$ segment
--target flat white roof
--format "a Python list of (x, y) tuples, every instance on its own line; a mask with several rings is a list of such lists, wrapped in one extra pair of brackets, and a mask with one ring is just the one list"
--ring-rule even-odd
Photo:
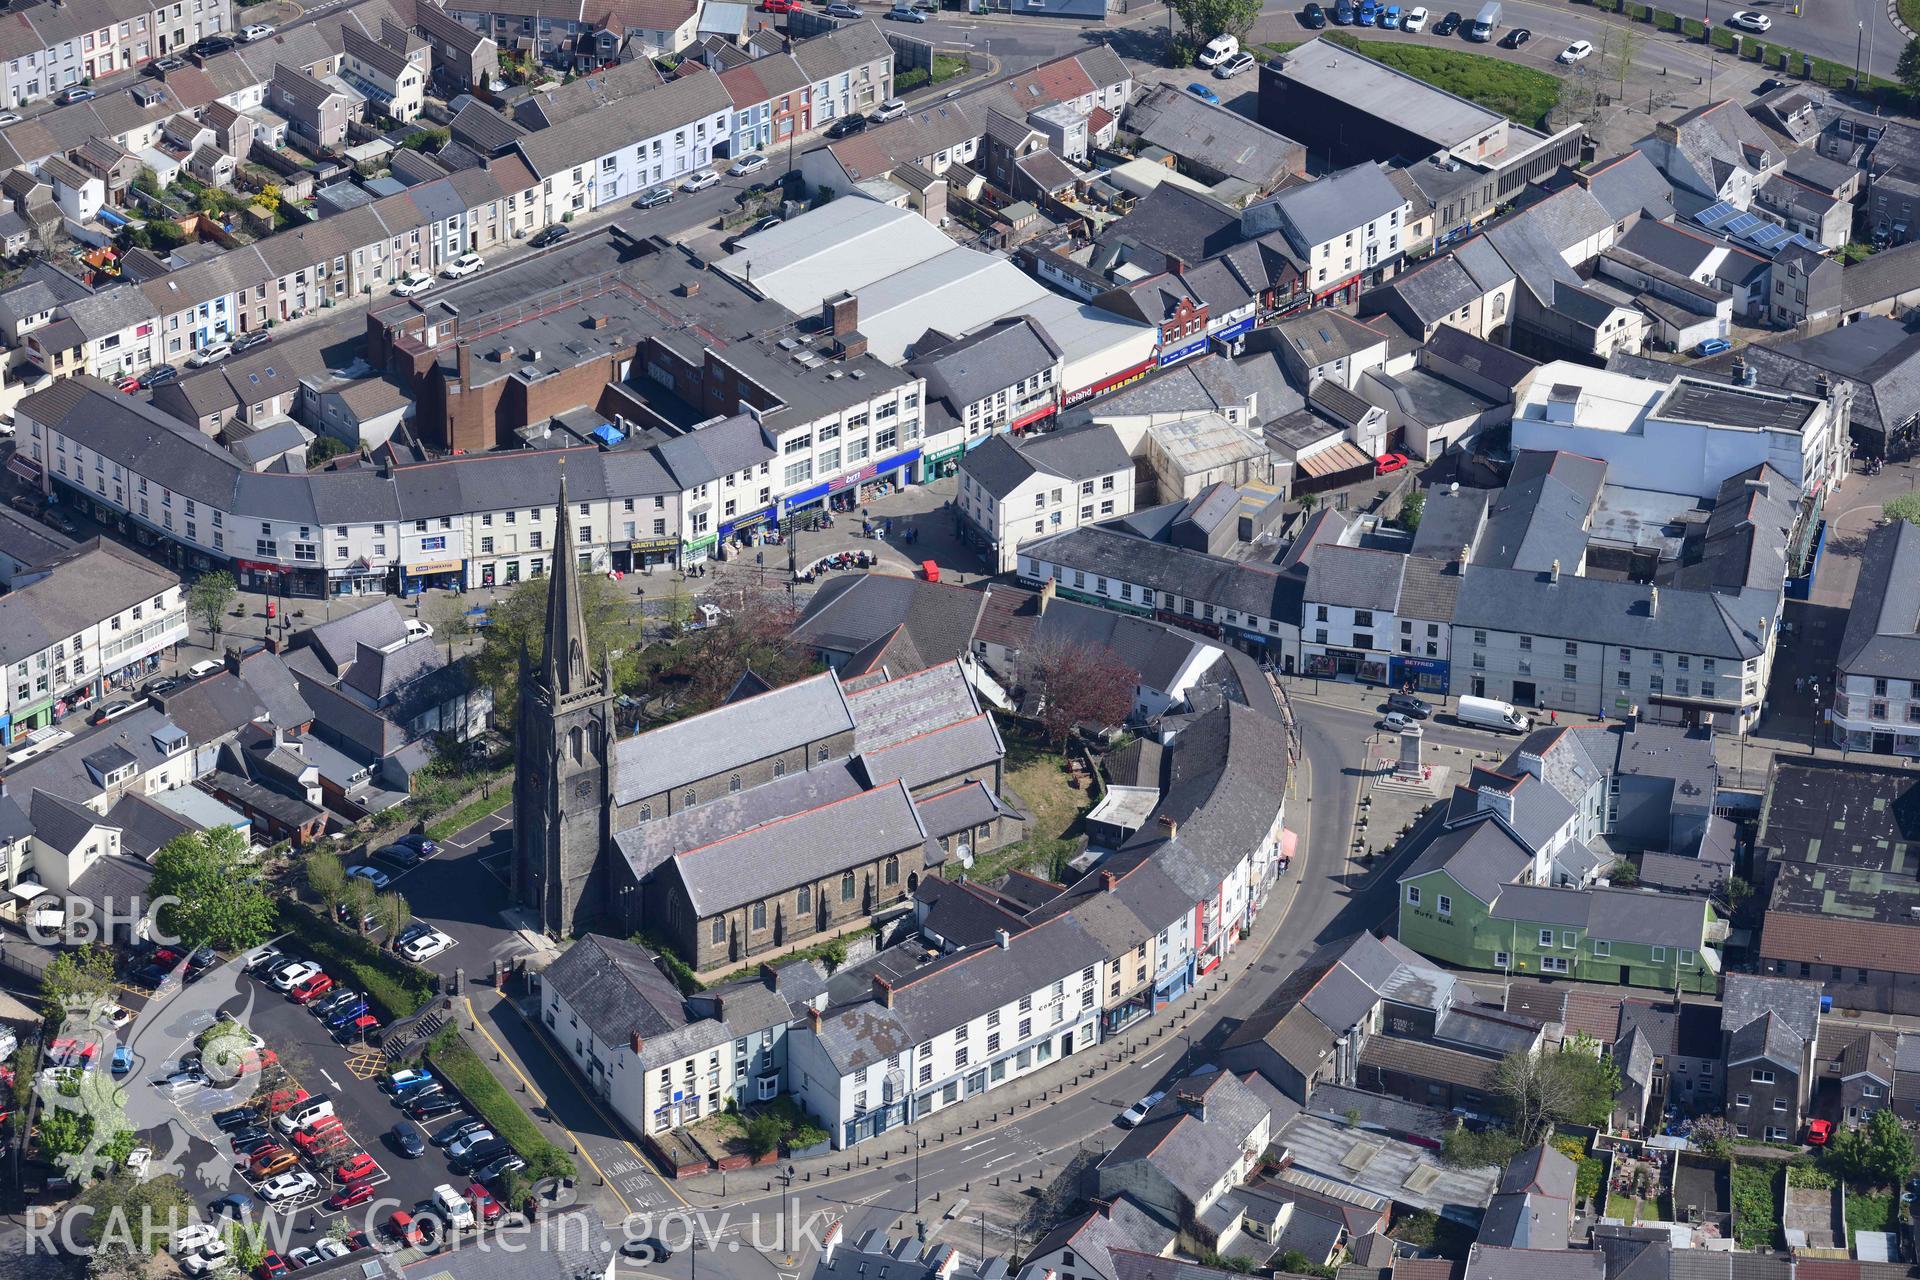
[(1535, 427), (1567, 426), (1626, 434), (1639, 430), (1647, 414), (1668, 390), (1668, 384), (1567, 361), (1554, 361), (1533, 372), (1531, 385), (1516, 407), (1515, 423)]
[(812, 314), (825, 298), (847, 290), (857, 292), (869, 284), (956, 248), (952, 240), (917, 213), (858, 197), (843, 197), (767, 230), (744, 237), (737, 251), (715, 263), (714, 268), (797, 313)]
[(1113, 359), (1113, 372), (1151, 356), (1157, 338), (1154, 326), (1133, 321), (1057, 293), (1047, 292), (1044, 296), (1001, 313), (1002, 318), (1026, 314), (1038, 321), (1062, 350), (1063, 363), (1070, 367), (1084, 360)]

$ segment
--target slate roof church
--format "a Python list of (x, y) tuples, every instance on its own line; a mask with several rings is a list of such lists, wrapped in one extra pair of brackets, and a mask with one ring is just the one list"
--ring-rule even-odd
[[(921, 877), (1006, 841), (1020, 821), (1000, 800), (1004, 743), (962, 665), (950, 660), (914, 672), (879, 669), (845, 681), (830, 670), (619, 741), (613, 739), (611, 669), (589, 656), (578, 566), (559, 556), (549, 583), (543, 653), (537, 667), (523, 663), (516, 726), (514, 895), (554, 935), (573, 935), (595, 926), (624, 934), (642, 929), (674, 947), (698, 972), (733, 965), (859, 926), (908, 905)], [(556, 545), (572, 545), (563, 478)]]

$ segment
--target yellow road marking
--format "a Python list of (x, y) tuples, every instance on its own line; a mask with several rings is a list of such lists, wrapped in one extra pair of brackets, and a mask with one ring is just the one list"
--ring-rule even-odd
[[(521, 1082), (529, 1094), (543, 1107), (547, 1106), (545, 1097), (520, 1069), (513, 1056), (494, 1039), (484, 1025), (479, 1022), (469, 997), (463, 997), (472, 1024), (496, 1051), (501, 1059)], [(618, 1200), (630, 1216), (634, 1209), (611, 1179), (601, 1169), (587, 1150), (585, 1145), (572, 1130), (555, 1119), (554, 1123), (566, 1133), (573, 1142), (575, 1149)]]

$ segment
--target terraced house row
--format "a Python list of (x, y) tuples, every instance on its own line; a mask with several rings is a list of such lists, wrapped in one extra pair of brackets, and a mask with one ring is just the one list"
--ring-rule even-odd
[(232, 30), (231, 0), (185, 0), (156, 4), (141, 0), (44, 0), (40, 3), (12, 7), (0, 29), (0, 65), (4, 70), (0, 93), (9, 108), (52, 95), (78, 83), (146, 64), (150, 60), (188, 47), (207, 36)]

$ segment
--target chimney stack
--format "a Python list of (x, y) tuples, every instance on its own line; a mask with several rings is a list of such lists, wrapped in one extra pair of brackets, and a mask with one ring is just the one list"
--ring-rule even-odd
[(1044, 615), (1049, 605), (1055, 597), (1057, 584), (1055, 578), (1049, 577), (1042, 585), (1039, 591), (1037, 599), (1037, 609), (1040, 614)]
[(1561, 567), (1560, 559), (1556, 558), (1551, 561), (1549, 583), (1557, 586), (1560, 579)]
[(1649, 618), (1657, 617), (1659, 602), (1659, 591), (1657, 587), (1650, 587), (1649, 602)]
[(1823, 400), (1831, 397), (1833, 388), (1831, 377), (1823, 370), (1818, 376), (1816, 383), (1816, 391)]
[(1167, 839), (1177, 838), (1178, 830), (1178, 823), (1172, 816), (1163, 814), (1159, 819), (1160, 824), (1164, 830)]
[(807, 1013), (807, 1019), (809, 1030), (816, 1035), (820, 1033), (822, 1026), (822, 1014), (818, 1008), (809, 1006)]
[(996, 939), (999, 949), (1004, 950), (1009, 950), (1011, 942), (1011, 934), (1005, 929), (998, 929), (996, 932)]
[(631, 1034), (630, 1043), (632, 1053), (637, 1056), (641, 1054), (644, 1042), (643, 1037), (636, 1031)]
[(858, 329), (858, 302), (856, 296), (844, 290), (841, 294), (827, 298), (822, 303), (822, 322), (830, 334), (838, 339)]
[[(1111, 892), (1116, 891), (1119, 877), (1115, 874), (1109, 871), (1101, 871), (1100, 875), (1104, 892)], [(0, 778), (0, 795), (4, 795), (4, 780)]]
[(876, 974), (872, 979), (874, 997), (885, 1007), (893, 1008), (894, 1000), (894, 986), (884, 978)]

